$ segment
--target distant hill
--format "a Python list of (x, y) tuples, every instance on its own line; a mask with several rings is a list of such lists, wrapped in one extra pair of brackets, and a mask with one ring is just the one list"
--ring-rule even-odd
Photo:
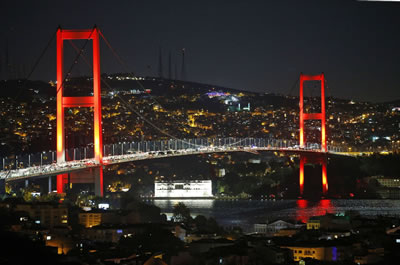
[(15, 99), (19, 101), (28, 101), (32, 99), (34, 95), (39, 95), (45, 97), (55, 96), (57, 90), (49, 84), (43, 81), (21, 80), (0, 80), (0, 98), (10, 98)]
[[(219, 86), (188, 81), (163, 79), (156, 77), (141, 77), (140, 80), (134, 80), (130, 78), (130, 74), (122, 73), (108, 75), (102, 73), (102, 91), (108, 93), (110, 86), (113, 90), (120, 91), (139, 90), (150, 89), (153, 96), (162, 96), (170, 98), (178, 98), (183, 95), (191, 96), (195, 95), (204, 97), (198, 100), (198, 104), (205, 106), (218, 99), (209, 99), (205, 94), (211, 92), (221, 92), (233, 94), (241, 94), (241, 103), (251, 102), (252, 108), (260, 106), (272, 105), (279, 106), (298, 106), (298, 97), (288, 96), (269, 93), (262, 93), (247, 91)], [(28, 101), (35, 97), (42, 97), (46, 99), (56, 96), (56, 88), (49, 83), (43, 81), (21, 80), (0, 80), (0, 98), (14, 98), (18, 101)], [(64, 96), (87, 96), (91, 92), (92, 86), (92, 81), (91, 77), (77, 77), (69, 79), (65, 85)], [(396, 106), (400, 105), (400, 99), (395, 101), (380, 103), (383, 105), (391, 105)], [(342, 99), (333, 99), (337, 102), (344, 102), (349, 101)], [(177, 107), (175, 103), (175, 106), (171, 105), (171, 107)]]
[(387, 102), (382, 103), (382, 104), (387, 105), (391, 105), (395, 106), (400, 107), (400, 99), (396, 100), (395, 100)]

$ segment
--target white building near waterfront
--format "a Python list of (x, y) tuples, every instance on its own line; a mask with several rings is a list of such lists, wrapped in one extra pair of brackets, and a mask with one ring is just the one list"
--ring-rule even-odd
[(155, 181), (154, 196), (156, 198), (209, 198), (213, 197), (212, 190), (212, 180), (189, 180), (185, 181), (181, 180), (179, 181)]

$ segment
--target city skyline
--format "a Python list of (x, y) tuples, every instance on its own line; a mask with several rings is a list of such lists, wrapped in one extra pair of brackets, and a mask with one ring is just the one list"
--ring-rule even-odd
[(0, 12), (0, 189), (0, 238), (7, 243), (0, 258), (0, 264), (154, 264), (177, 265), (225, 264), (240, 265), (273, 264), (398, 264), (400, 237), (400, 91), (397, 87), (400, 53), (399, 18), (400, 2), (371, 0), (326, 1), (316, 0), (253, 1), (238, 0), (202, 1), (160, 0), (138, 1), (51, 0), (35, 1), (5, 1)]
[[(296, 81), (300, 72), (314, 74), (325, 72), (329, 92), (335, 97), (378, 102), (397, 100), (400, 96), (396, 81), (400, 39), (396, 33), (398, 23), (395, 19), (400, 7), (398, 3), (345, 1), (325, 2), (310, 1), (300, 4), (292, 1), (264, 3), (256, 0), (250, 4), (243, 1), (189, 3), (176, 1), (143, 3), (123, 2), (112, 8), (109, 3), (62, 1), (55, 3), (45, 1), (40, 3), (24, 1), (22, 6), (7, 2), (0, 29), (0, 35), (3, 40), (0, 44), (0, 59), (3, 63), (3, 72), (5, 58), (15, 65), (32, 65), (59, 25), (65, 28), (91, 28), (96, 23), (133, 72), (140, 76), (157, 76), (160, 46), (163, 51), (163, 64), (165, 77), (168, 70), (168, 54), (172, 54), (172, 68), (181, 68), (181, 49), (185, 48), (186, 80), (251, 91), (288, 94)], [(31, 79), (55, 80), (55, 41), (33, 74)], [(101, 46), (102, 73), (124, 72), (123, 68), (117, 63), (103, 42)], [(81, 66), (80, 73), (84, 74), (86, 68)], [(8, 56), (4, 53), (8, 48)]]

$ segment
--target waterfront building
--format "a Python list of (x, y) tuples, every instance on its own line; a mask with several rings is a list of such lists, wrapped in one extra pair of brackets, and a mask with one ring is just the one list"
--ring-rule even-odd
[(177, 181), (155, 181), (155, 188), (154, 197), (157, 198), (209, 198), (213, 197), (212, 190), (212, 180), (179, 180)]
[(302, 226), (301, 225), (295, 224), (281, 220), (277, 220), (277, 221), (270, 223), (269, 224), (265, 223), (254, 224), (254, 231), (255, 233), (266, 234), (274, 234), (284, 229), (298, 229)]
[(376, 180), (378, 184), (382, 187), (391, 188), (400, 188), (400, 178), (398, 177), (394, 177), (376, 176), (372, 176), (367, 178), (368, 182), (372, 180)]

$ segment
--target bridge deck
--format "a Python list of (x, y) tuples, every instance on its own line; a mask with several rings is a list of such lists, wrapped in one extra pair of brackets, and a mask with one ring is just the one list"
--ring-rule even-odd
[[(145, 160), (163, 158), (211, 153), (240, 152), (249, 152), (256, 153), (262, 151), (283, 152), (297, 154), (305, 153), (316, 154), (328, 154), (352, 156), (348, 154), (339, 152), (323, 152), (319, 150), (289, 147), (282, 148), (272, 147), (208, 147), (193, 149), (185, 149), (161, 151), (139, 152), (128, 154), (109, 156), (103, 157), (103, 165), (108, 165)], [(8, 181), (13, 181), (32, 178), (52, 176), (65, 173), (101, 166), (100, 164), (95, 163), (95, 159), (85, 159), (83, 160), (76, 160), (58, 164), (54, 163), (46, 165), (25, 168), (6, 171), (0, 171), (0, 178), (4, 178)]]

